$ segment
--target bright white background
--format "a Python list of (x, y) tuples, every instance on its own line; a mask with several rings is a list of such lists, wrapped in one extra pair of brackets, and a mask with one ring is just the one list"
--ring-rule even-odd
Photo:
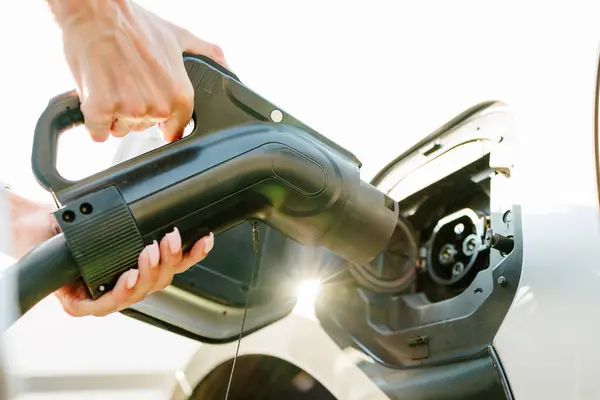
[[(334, 1), (309, 0), (294, 2), (270, 0), (170, 1), (147, 0), (138, 2), (207, 39), (222, 46), (231, 65), (245, 83), (264, 96), (357, 154), (365, 164), (364, 176), (369, 177), (396, 155), (419, 138), (459, 112), (479, 101), (504, 97), (520, 67), (509, 55), (516, 36), (506, 21), (512, 10), (489, 3), (484, 9), (476, 2), (469, 2), (472, 7), (457, 7), (462, 2)], [(1, 113), (4, 139), (0, 144), (0, 171), (19, 191), (36, 197), (45, 196), (32, 177), (29, 161), (33, 128), (48, 99), (56, 94), (74, 88), (61, 52), (60, 34), (46, 10), (44, 1), (11, 2), (10, 17), (6, 14), (0, 31), (2, 35)], [(61, 149), (61, 167), (76, 170), (78, 175), (94, 172), (108, 165), (117, 143), (95, 144), (82, 133), (76, 141), (71, 134)]]

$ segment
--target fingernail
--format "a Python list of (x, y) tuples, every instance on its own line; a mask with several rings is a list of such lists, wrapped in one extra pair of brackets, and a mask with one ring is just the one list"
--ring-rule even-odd
[(151, 244), (151, 245), (147, 247), (147, 250), (151, 268), (153, 268), (157, 267), (159, 262), (160, 256), (160, 252), (158, 244), (156, 240)]
[(212, 249), (214, 245), (214, 236), (212, 232), (211, 232), (209, 236), (204, 239), (205, 243), (204, 250), (205, 254), (208, 254)]
[(127, 289), (131, 289), (134, 287), (137, 282), (139, 275), (139, 270), (137, 269), (133, 269), (128, 272), (127, 282), (126, 287), (127, 285)]
[(168, 233), (166, 236), (168, 245), (170, 250), (172, 254), (174, 254), (178, 253), (181, 249), (181, 238), (177, 229), (178, 228), (174, 228), (173, 232)]

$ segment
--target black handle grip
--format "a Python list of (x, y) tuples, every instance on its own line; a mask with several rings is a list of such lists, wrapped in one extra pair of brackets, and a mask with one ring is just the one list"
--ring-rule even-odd
[(84, 118), (80, 108), (80, 102), (76, 91), (70, 91), (57, 96), (51, 99), (48, 105), (38, 120), (34, 134), (32, 158), (32, 168), (37, 181), (45, 189), (49, 191), (59, 191), (69, 186), (73, 183), (61, 176), (56, 167), (58, 145), (58, 141), (61, 133), (65, 131), (76, 127), (84, 123)]
[[(80, 100), (75, 90), (54, 97), (49, 102), (46, 108), (38, 120), (34, 134), (32, 157), (32, 167), (36, 180), (45, 190), (57, 192), (67, 188), (77, 182), (70, 181), (61, 176), (56, 167), (58, 144), (61, 133), (84, 124), (84, 116), (80, 109)], [(183, 53), (184, 58), (194, 58), (207, 64), (215, 69), (239, 82), (238, 77), (228, 70), (208, 57), (187, 53)]]

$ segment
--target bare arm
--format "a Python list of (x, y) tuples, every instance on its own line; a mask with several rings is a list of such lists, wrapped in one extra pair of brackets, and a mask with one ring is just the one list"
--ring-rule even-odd
[(167, 21), (129, 0), (47, 0), (47, 4), (63, 34), (63, 43), (66, 60), (75, 79), (88, 131), (94, 140), (103, 141), (110, 135), (121, 137), (132, 131), (145, 130), (158, 123), (167, 141), (172, 141), (181, 137), (184, 129), (191, 118), (193, 109), (193, 90), (183, 64), (182, 53), (186, 51), (207, 56), (226, 66), (222, 50), (217, 46), (194, 36), (190, 32)]
[(10, 247), (7, 254), (14, 258), (18, 259), (24, 255), (34, 247), (52, 237), (57, 231), (56, 225), (52, 218), (51, 213), (55, 208), (53, 205), (40, 203), (27, 199), (9, 190), (4, 189), (3, 192), (4, 203), (6, 207), (5, 214), (7, 214), (9, 223), (8, 228)]

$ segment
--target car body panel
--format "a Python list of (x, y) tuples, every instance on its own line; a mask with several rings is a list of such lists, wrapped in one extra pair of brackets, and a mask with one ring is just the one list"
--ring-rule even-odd
[[(315, 320), (299, 314), (293, 313), (264, 329), (251, 334), (244, 338), (239, 350), (239, 356), (254, 354), (273, 356), (289, 362), (299, 367), (325, 386), (338, 400), (385, 400), (389, 399), (370, 378), (366, 376), (355, 363), (364, 359), (352, 355), (340, 348), (327, 334)], [(194, 388), (214, 369), (233, 358), (236, 352), (236, 343), (205, 345), (194, 354), (184, 372), (190, 388)], [(171, 400), (185, 400), (189, 394), (176, 389)]]
[[(594, 111), (599, 35), (598, 5), (589, 5), (583, 14), (578, 6), (567, 9), (551, 7), (551, 15), (536, 23), (545, 33), (535, 53), (521, 60), (532, 81), (513, 96), (519, 106), (516, 114), (521, 144), (519, 166), (515, 173), (523, 214), (524, 250), (524, 267), (516, 298), (494, 342), (516, 399), (589, 399), (598, 397), (597, 375), (593, 366), (600, 364), (600, 351), (597, 345), (600, 328), (597, 310), (600, 303), (600, 220), (598, 210), (598, 184), (596, 172), (596, 140), (594, 136), (596, 118)], [(551, 20), (572, 18), (577, 14), (578, 28), (564, 35), (550, 28)], [(540, 96), (540, 92), (556, 94)]]

